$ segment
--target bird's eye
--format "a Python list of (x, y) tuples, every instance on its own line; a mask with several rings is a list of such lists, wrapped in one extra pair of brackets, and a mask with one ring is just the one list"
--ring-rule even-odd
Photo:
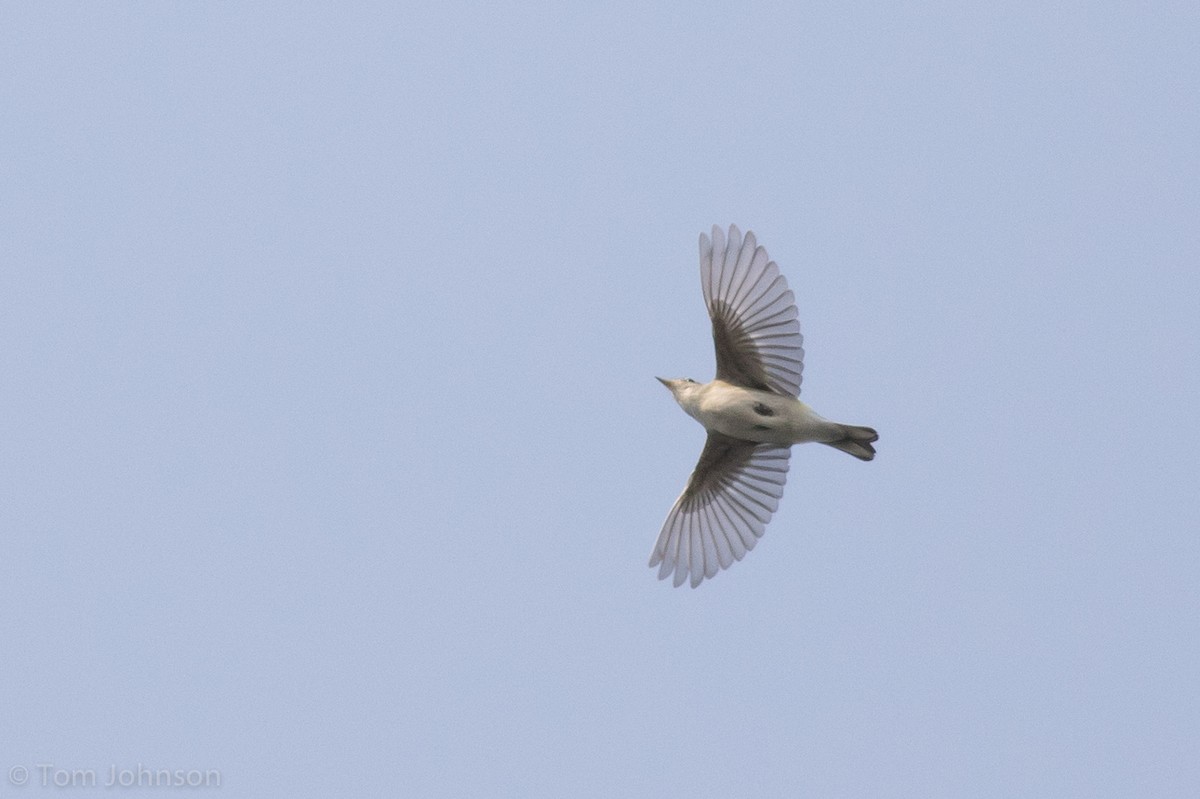
[(695, 384), (696, 381), (690, 378), (686, 378), (686, 382)]

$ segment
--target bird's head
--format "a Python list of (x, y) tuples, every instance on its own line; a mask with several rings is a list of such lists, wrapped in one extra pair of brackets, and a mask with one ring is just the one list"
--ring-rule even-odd
[(692, 391), (700, 387), (700, 384), (689, 378), (681, 378), (673, 379), (657, 377), (660, 382), (670, 390), (676, 400), (682, 404), (684, 397), (688, 396)]

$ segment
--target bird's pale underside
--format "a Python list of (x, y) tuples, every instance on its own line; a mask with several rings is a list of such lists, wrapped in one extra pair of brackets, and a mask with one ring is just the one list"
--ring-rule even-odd
[(783, 493), (792, 445), (816, 440), (868, 461), (874, 457), (875, 430), (828, 421), (797, 399), (802, 379), (804, 353), (794, 298), (777, 266), (749, 230), (744, 237), (734, 224), (727, 234), (714, 225), (711, 238), (700, 234), (701, 286), (712, 323), (717, 366), (715, 380), (703, 385), (689, 379), (661, 379), (684, 410), (704, 426), (709, 434), (698, 463), (685, 488), (668, 515), (648, 564), (659, 567), (660, 580), (673, 574), (675, 587), (690, 579), (692, 588), (744, 557), (762, 535)]

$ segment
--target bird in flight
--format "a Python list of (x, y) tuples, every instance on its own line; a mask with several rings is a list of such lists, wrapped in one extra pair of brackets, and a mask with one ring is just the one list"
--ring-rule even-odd
[(736, 225), (731, 225), (727, 235), (714, 225), (711, 239), (702, 232), (699, 242), (702, 290), (712, 323), (717, 365), (715, 379), (703, 385), (689, 378), (660, 379), (686, 413), (702, 424), (709, 435), (689, 482), (669, 512), (649, 560), (650, 567), (659, 566), (659, 580), (672, 575), (676, 588), (689, 578), (692, 588), (744, 557), (762, 535), (782, 496), (793, 443), (821, 442), (869, 462), (875, 455), (876, 430), (828, 421), (799, 399), (804, 353), (794, 298), (778, 268), (750, 230), (743, 236)]

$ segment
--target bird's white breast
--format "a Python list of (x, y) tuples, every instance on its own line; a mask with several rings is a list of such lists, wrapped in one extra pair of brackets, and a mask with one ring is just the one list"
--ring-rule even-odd
[(715, 430), (729, 436), (743, 440), (787, 445), (812, 441), (827, 441), (840, 436), (835, 425), (822, 417), (801, 401), (770, 392), (736, 386), (719, 380), (715, 380), (707, 384), (698, 386), (679, 399), (684, 410), (709, 430)]

